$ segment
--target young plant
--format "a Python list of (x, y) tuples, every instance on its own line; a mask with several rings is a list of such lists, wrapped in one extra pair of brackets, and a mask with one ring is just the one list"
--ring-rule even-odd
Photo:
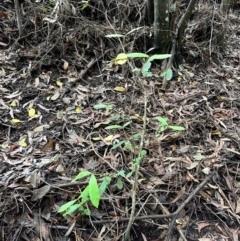
[(58, 211), (58, 212), (63, 213), (64, 216), (78, 210), (78, 211), (88, 215), (90, 214), (90, 210), (84, 208), (84, 204), (90, 200), (93, 206), (97, 208), (98, 208), (101, 196), (104, 192), (107, 187), (108, 183), (109, 184), (107, 179), (103, 179), (102, 183), (99, 189), (98, 185), (97, 180), (94, 174), (88, 171), (82, 171), (71, 181), (73, 182), (86, 177), (90, 176), (89, 183), (81, 193), (78, 198), (68, 202), (60, 207)]
[(174, 125), (170, 125), (168, 124), (168, 120), (169, 119), (165, 118), (158, 116), (157, 119), (158, 120), (160, 124), (160, 128), (157, 134), (156, 135), (157, 138), (160, 134), (161, 133), (167, 129), (167, 128), (177, 131), (181, 131), (185, 130), (185, 128), (181, 126)]
[(70, 201), (66, 203), (59, 208), (58, 212), (63, 214), (65, 216), (74, 212), (77, 211), (86, 215), (90, 215), (90, 210), (86, 208), (85, 209), (85, 205), (89, 200), (95, 208), (98, 208), (101, 197), (108, 187), (112, 180), (112, 178), (117, 178), (117, 187), (122, 190), (123, 184), (121, 178), (122, 177), (126, 178), (130, 177), (129, 175), (125, 175), (125, 173), (123, 169), (116, 174), (108, 175), (104, 175), (104, 176), (100, 185), (99, 186), (96, 178), (94, 174), (88, 171), (83, 171), (78, 174), (72, 181), (73, 182), (81, 179), (90, 176), (89, 183), (81, 193), (78, 198)]

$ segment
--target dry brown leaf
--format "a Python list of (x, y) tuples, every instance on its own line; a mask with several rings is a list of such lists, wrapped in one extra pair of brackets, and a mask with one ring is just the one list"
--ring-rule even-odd
[(42, 198), (43, 197), (48, 193), (50, 189), (50, 185), (46, 185), (38, 189), (33, 191), (33, 195), (31, 199), (33, 201), (37, 201), (37, 200)]

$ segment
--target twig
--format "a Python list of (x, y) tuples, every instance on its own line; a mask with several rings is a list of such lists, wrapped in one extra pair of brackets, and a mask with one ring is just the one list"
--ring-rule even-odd
[(167, 236), (166, 241), (170, 241), (170, 236), (174, 225), (177, 218), (179, 214), (182, 210), (188, 203), (206, 184), (216, 173), (216, 171), (213, 172), (201, 183), (199, 185), (188, 197), (180, 206), (173, 214), (174, 214), (173, 218), (169, 227)]

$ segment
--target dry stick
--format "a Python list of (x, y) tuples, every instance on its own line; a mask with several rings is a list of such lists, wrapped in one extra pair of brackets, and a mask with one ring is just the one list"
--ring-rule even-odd
[(173, 217), (173, 218), (169, 227), (167, 236), (166, 241), (169, 241), (170, 239), (171, 232), (172, 230), (179, 213), (182, 211), (182, 210), (195, 195), (201, 190), (204, 186), (216, 173), (216, 171), (213, 172), (200, 184), (199, 185), (190, 195), (180, 206), (173, 214), (176, 214)]
[(23, 33), (22, 27), (22, 23), (20, 9), (19, 0), (14, 0), (15, 9), (16, 13), (17, 22), (19, 33), (19, 37), (22, 37)]
[[(130, 216), (126, 230), (126, 231), (123, 237), (123, 241), (130, 241), (130, 231), (132, 227), (133, 221), (134, 223), (134, 219), (136, 204), (136, 193), (138, 185), (138, 180), (140, 164), (138, 162), (135, 168), (135, 173), (133, 186), (132, 195), (132, 207)], [(147, 102), (146, 91), (144, 88), (144, 107), (143, 126), (143, 130), (141, 138), (139, 151), (138, 156), (140, 158), (141, 158), (144, 139), (144, 137), (146, 129), (146, 125), (147, 107)], [(141, 163), (141, 160), (140, 161)]]
[[(171, 225), (174, 225), (176, 219), (178, 215), (190, 200), (200, 191), (203, 187), (216, 173), (216, 171), (214, 171), (201, 183), (199, 185), (189, 196), (180, 206), (174, 213), (158, 215), (149, 215), (137, 217), (133, 220), (138, 220), (153, 219), (174, 218), (175, 216), (174, 222), (171, 223), (169, 230), (173, 229), (172, 228)], [(130, 220), (130, 218), (121, 218), (123, 219), (108, 220), (92, 221), (93, 224), (101, 224), (119, 222), (125, 222)]]

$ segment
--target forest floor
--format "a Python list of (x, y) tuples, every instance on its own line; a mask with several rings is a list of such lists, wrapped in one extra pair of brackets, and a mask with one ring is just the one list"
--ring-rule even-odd
[[(19, 240), (63, 241), (68, 240), (121, 240), (126, 229), (132, 207), (134, 169), (141, 149), (147, 154), (141, 157), (136, 193), (135, 218), (131, 231), (131, 239), (139, 241), (186, 240), (193, 241), (240, 240), (240, 51), (240, 12), (238, 8), (227, 15), (213, 13), (211, 7), (200, 1), (188, 26), (182, 50), (183, 59), (178, 68), (173, 67), (174, 76), (165, 90), (161, 89), (161, 64), (155, 61), (151, 67), (152, 77), (142, 77), (132, 74), (132, 66), (141, 67), (142, 63), (138, 58), (122, 66), (112, 62), (120, 52), (145, 52), (151, 47), (153, 28), (145, 25), (146, 3), (130, 3), (122, 1), (117, 2), (92, 1), (84, 10), (79, 3), (67, 2), (57, 11), (58, 18), (54, 19), (52, 2), (42, 4), (23, 2), (21, 8), (24, 37), (18, 38), (14, 7), (11, 1), (5, 1), (0, 8), (0, 194), (0, 240), (10, 241)], [(109, 182), (97, 208), (89, 201), (65, 216), (57, 211), (62, 205), (79, 197), (90, 183), (88, 177), (71, 182), (81, 171), (87, 171), (95, 177), (99, 185), (103, 185), (104, 180)], [(125, 34), (134, 29), (132, 33), (125, 36), (124, 41), (118, 38), (106, 38), (107, 34)], [(177, 126), (185, 127), (184, 131), (173, 130)], [(88, 195), (91, 200), (95, 194), (90, 190)], [(163, 120), (167, 121), (167, 126), (163, 127)], [(142, 146), (140, 139), (144, 135)]]

